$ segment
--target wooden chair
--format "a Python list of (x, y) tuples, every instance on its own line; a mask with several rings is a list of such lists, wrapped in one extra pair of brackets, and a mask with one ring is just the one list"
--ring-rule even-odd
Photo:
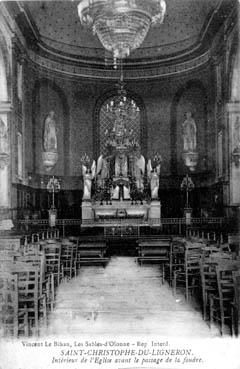
[(17, 278), (18, 316), (18, 333), (23, 334), (27, 336), (31, 333), (33, 334), (38, 332), (38, 319), (39, 315), (38, 312), (39, 307), (38, 274), (38, 269), (26, 263), (17, 261), (18, 262), (8, 262), (1, 266), (0, 271), (2, 273), (9, 273)]
[(207, 312), (210, 308), (210, 302), (209, 298), (211, 294), (215, 294), (217, 290), (217, 283), (216, 268), (217, 264), (212, 260), (214, 259), (204, 256), (207, 254), (202, 254), (201, 258), (200, 259), (200, 272), (201, 280), (202, 296), (203, 318), (206, 321), (208, 316)]
[(46, 276), (50, 276), (53, 275), (54, 277), (54, 286), (59, 286), (61, 278), (61, 268), (60, 264), (61, 258), (61, 243), (58, 242), (54, 240), (48, 240), (44, 246), (43, 244), (43, 249), (45, 256), (45, 266)]
[(232, 306), (234, 299), (233, 271), (240, 268), (240, 262), (234, 261), (236, 262), (230, 261), (225, 261), (225, 263), (220, 265), (218, 264), (216, 268), (217, 282), (217, 293), (210, 296), (210, 324), (216, 322), (220, 324), (220, 333), (222, 334), (224, 333), (224, 329), (227, 323), (231, 328), (232, 312)]
[(171, 287), (173, 283), (173, 279), (174, 271), (182, 267), (183, 267), (184, 261), (184, 257), (185, 247), (184, 243), (182, 239), (178, 239), (180, 240), (174, 240), (170, 245), (170, 249), (169, 253), (168, 258), (169, 261), (165, 263), (165, 281), (166, 279)]
[(76, 267), (76, 260), (77, 244), (73, 243), (68, 240), (66, 241), (66, 240), (61, 242), (61, 259), (62, 277), (70, 279), (77, 274)]
[(17, 255), (21, 255), (20, 253), (9, 250), (1, 250), (0, 253), (0, 266), (3, 263), (9, 262), (13, 262), (16, 256)]
[(26, 244), (24, 244), (23, 249), (23, 254), (38, 254), (40, 251), (40, 242), (32, 243), (33, 242)]
[(39, 298), (38, 279), (39, 275), (38, 268), (32, 266), (25, 263), (18, 262), (14, 267), (13, 273), (16, 273), (18, 278), (18, 306), (19, 312), (27, 312), (28, 316), (29, 330), (28, 334), (34, 334), (39, 332)]
[(6, 271), (1, 270), (0, 273), (0, 323), (1, 321), (0, 330), (0, 336), (11, 336), (18, 337), (18, 292), (17, 275), (14, 275)]
[(46, 284), (45, 273), (45, 256), (43, 252), (41, 252), (35, 253), (35, 250), (34, 249), (34, 253), (29, 253), (15, 257), (15, 260), (19, 262), (25, 263), (32, 266), (37, 268), (38, 270), (38, 279), (39, 289), (39, 293), (41, 296), (44, 288), (44, 286), (45, 282)]
[(218, 266), (225, 265), (232, 260), (232, 254), (228, 252), (223, 252), (219, 247), (213, 246), (207, 246), (202, 249), (202, 254), (200, 260), (200, 270), (201, 280), (202, 296), (203, 318), (206, 321), (210, 315), (206, 313), (209, 312), (210, 307), (210, 303), (209, 296), (217, 291), (217, 284), (216, 267)]
[(199, 263), (201, 255), (201, 245), (197, 245), (193, 244), (192, 245), (188, 244), (189, 245), (185, 245), (184, 258), (183, 263), (174, 271), (173, 276), (173, 292), (175, 296), (176, 290), (179, 285), (183, 286), (185, 290), (185, 295), (187, 302), (189, 299), (189, 292), (192, 291), (200, 286), (200, 267)]
[(237, 337), (239, 333), (240, 312), (240, 270), (236, 271), (233, 271), (233, 275), (234, 295), (234, 301), (233, 301), (231, 318), (232, 320), (232, 331)]
[[(20, 256), (16, 258), (18, 270), (21, 262), (23, 266), (33, 267), (31, 268), (36, 268), (38, 275), (38, 320), (41, 320), (41, 324), (47, 324), (47, 308), (51, 309), (51, 311), (53, 307), (52, 302), (54, 300), (54, 296), (52, 294), (52, 289), (50, 286), (50, 278), (46, 276), (45, 269), (45, 256), (43, 252), (38, 252), (38, 254), (29, 252), (31, 253)], [(14, 267), (13, 270), (17, 270)], [(38, 324), (37, 327), (38, 329)]]

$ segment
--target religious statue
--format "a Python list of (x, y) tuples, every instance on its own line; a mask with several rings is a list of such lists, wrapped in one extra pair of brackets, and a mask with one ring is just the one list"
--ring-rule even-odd
[(126, 135), (126, 128), (124, 123), (124, 119), (123, 118), (120, 109), (119, 111), (117, 110), (116, 114), (116, 118), (113, 129), (113, 133), (117, 136), (119, 137), (124, 135), (125, 133)]
[(0, 153), (7, 153), (8, 151), (8, 134), (7, 127), (1, 118), (0, 119)]
[(95, 177), (96, 169), (96, 163), (94, 160), (91, 169), (86, 166), (87, 165), (82, 164), (82, 172), (84, 181), (83, 196), (83, 200), (91, 200), (91, 195), (92, 181)]
[(196, 149), (196, 136), (197, 130), (196, 126), (195, 121), (192, 117), (192, 116), (191, 112), (187, 112), (186, 115), (186, 119), (183, 124), (182, 126), (183, 130), (183, 148), (184, 152), (194, 152)]
[(55, 113), (52, 111), (50, 111), (45, 120), (44, 125), (44, 140), (43, 145), (45, 153), (46, 152), (57, 152), (57, 136), (56, 123), (54, 117), (55, 117)]
[(152, 168), (151, 158), (150, 160), (149, 158), (147, 166), (148, 179), (150, 183), (151, 197), (152, 200), (157, 200), (158, 198), (159, 184), (159, 180), (161, 165), (160, 163), (157, 164), (155, 168)]
[(128, 176), (128, 160), (127, 155), (123, 152), (125, 151), (119, 150), (117, 154), (116, 153), (115, 162), (115, 176), (117, 177), (121, 176), (126, 177)]
[(136, 151), (136, 152), (133, 159), (133, 163), (132, 174), (136, 182), (136, 186), (138, 191), (143, 191), (144, 189), (144, 182), (145, 164), (145, 159), (141, 153), (139, 147)]
[(107, 178), (109, 178), (109, 174), (110, 166), (109, 158), (104, 158), (103, 155), (100, 155), (99, 159), (98, 157), (97, 166), (96, 174), (98, 177), (98, 184), (102, 187), (103, 187)]

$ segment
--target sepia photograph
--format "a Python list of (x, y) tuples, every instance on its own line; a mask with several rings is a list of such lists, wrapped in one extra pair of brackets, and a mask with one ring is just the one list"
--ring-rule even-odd
[(0, 369), (224, 369), (240, 369), (240, 27), (240, 0), (0, 0)]

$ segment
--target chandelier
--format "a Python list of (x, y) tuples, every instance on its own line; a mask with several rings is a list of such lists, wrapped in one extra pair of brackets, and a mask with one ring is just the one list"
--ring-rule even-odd
[(88, 26), (92, 27), (93, 31), (98, 37), (105, 49), (113, 53), (114, 59), (122, 59), (129, 56), (130, 52), (140, 46), (144, 40), (151, 26), (157, 24), (161, 24), (163, 21), (166, 9), (165, 0), (81, 0), (78, 6), (78, 13), (82, 24)]
[(126, 119), (135, 119), (140, 112), (140, 108), (139, 107), (133, 99), (129, 99), (127, 96), (127, 92), (125, 88), (125, 85), (123, 81), (123, 72), (121, 68), (121, 74), (119, 82), (116, 84), (117, 90), (117, 98), (112, 100), (107, 104), (106, 109), (108, 113), (112, 114), (114, 120), (117, 116)]

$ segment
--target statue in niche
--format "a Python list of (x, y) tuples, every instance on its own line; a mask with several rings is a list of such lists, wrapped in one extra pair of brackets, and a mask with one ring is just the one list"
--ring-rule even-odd
[(45, 120), (44, 125), (44, 143), (43, 141), (44, 151), (47, 152), (57, 152), (57, 132), (55, 119), (55, 115), (54, 111), (50, 111)]
[(0, 153), (8, 153), (8, 132), (7, 127), (1, 118), (0, 119)]
[(194, 152), (196, 149), (197, 144), (196, 143), (196, 138), (197, 130), (196, 126), (195, 121), (192, 117), (192, 116), (191, 112), (187, 112), (186, 115), (186, 119), (183, 124), (182, 127), (183, 134), (182, 132), (183, 138), (183, 148), (184, 152)]
[(234, 142), (234, 148), (240, 148), (240, 120), (238, 115), (236, 118), (236, 120), (234, 126), (234, 132), (233, 136)]

